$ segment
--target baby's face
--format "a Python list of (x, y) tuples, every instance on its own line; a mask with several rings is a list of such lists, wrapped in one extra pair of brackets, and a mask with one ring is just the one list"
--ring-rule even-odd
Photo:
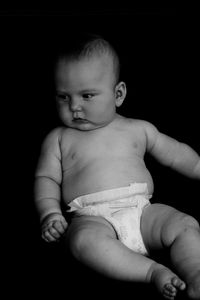
[(56, 75), (56, 98), (60, 117), (64, 124), (69, 127), (81, 130), (93, 130), (107, 125), (114, 119), (116, 110), (116, 102), (112, 59), (106, 55), (102, 57), (95, 56), (88, 59), (75, 60), (67, 62), (61, 60), (58, 64)]

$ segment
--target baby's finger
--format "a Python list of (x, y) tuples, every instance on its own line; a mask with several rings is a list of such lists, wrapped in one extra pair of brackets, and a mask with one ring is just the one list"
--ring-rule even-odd
[(60, 234), (55, 228), (51, 227), (49, 230), (50, 234), (56, 239), (59, 239), (60, 238)]
[(63, 232), (64, 234), (65, 229), (63, 225), (60, 221), (55, 221), (57, 222), (54, 222), (53, 226), (58, 232), (62, 234)]
[(62, 225), (64, 230), (66, 230), (67, 226), (68, 228), (68, 224), (65, 219), (65, 218), (61, 219), (60, 221)]
[(68, 224), (64, 218), (61, 222), (64, 229), (65, 231), (68, 226)]
[(57, 240), (47, 231), (44, 231), (42, 234), (42, 238), (46, 241), (49, 242), (53, 242)]
[(49, 222), (43, 224), (42, 226), (42, 230), (45, 231), (49, 230), (50, 227), (51, 229), (53, 221), (49, 221)]
[(66, 230), (68, 226), (68, 224), (65, 219), (64, 217), (60, 219), (60, 222), (63, 228), (63, 230)]

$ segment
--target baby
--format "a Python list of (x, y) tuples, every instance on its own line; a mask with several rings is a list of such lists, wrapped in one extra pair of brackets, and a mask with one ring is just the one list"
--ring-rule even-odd
[[(200, 157), (192, 148), (158, 131), (156, 127), (150, 123), (145, 121), (125, 118), (117, 113), (116, 109), (121, 106), (126, 96), (126, 84), (119, 80), (120, 65), (118, 56), (112, 46), (104, 38), (92, 36), (70, 51), (61, 53), (58, 57), (55, 70), (56, 98), (59, 115), (63, 123), (63, 127), (56, 128), (48, 134), (43, 144), (40, 159), (36, 170), (35, 191), (35, 203), (40, 217), (43, 239), (49, 242), (58, 241), (62, 235), (75, 258), (98, 272), (115, 279), (136, 282), (145, 282), (154, 284), (163, 296), (168, 299), (174, 299), (178, 291), (186, 290), (190, 299), (200, 299), (200, 231), (198, 222), (192, 217), (169, 206), (159, 203), (151, 204), (149, 200), (153, 192), (153, 180), (143, 160), (146, 151), (152, 155), (161, 163), (191, 178), (200, 179)], [(170, 258), (175, 272), (151, 259), (150, 254), (151, 250), (159, 250), (169, 248)], [(72, 216), (69, 225), (64, 217), (61, 203)]]

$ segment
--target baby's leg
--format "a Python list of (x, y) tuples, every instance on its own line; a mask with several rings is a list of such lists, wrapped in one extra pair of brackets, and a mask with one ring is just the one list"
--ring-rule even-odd
[[(156, 263), (152, 260), (131, 250), (124, 245), (117, 239), (116, 234), (112, 226), (105, 220), (103, 218), (90, 216), (82, 216), (74, 218), (67, 232), (66, 239), (67, 243), (69, 246), (73, 255), (80, 261), (99, 272), (109, 277), (121, 280), (143, 282), (153, 282), (161, 292), (164, 285), (170, 282), (173, 273), (162, 265)], [(169, 287), (169, 293), (166, 288), (167, 293), (165, 294), (175, 295), (175, 291)], [(157, 272), (154, 271), (156, 270), (160, 276), (156, 276)]]
[(160, 204), (153, 204), (145, 209), (142, 218), (142, 233), (147, 246), (147, 247), (157, 249), (167, 247), (170, 249), (170, 254), (173, 265), (177, 273), (185, 282), (187, 286), (187, 292), (190, 299), (200, 299), (200, 231), (198, 222), (192, 217), (176, 210), (174, 208)]

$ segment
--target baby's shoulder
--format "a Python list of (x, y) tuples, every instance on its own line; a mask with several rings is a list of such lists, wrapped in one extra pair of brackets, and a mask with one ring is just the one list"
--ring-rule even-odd
[(47, 133), (42, 143), (42, 150), (45, 152), (54, 152), (58, 150), (59, 148), (59, 144), (61, 139), (62, 133), (62, 128), (60, 127), (58, 127), (53, 129), (48, 133)]
[(63, 150), (64, 149), (68, 150), (70, 147), (72, 143), (73, 139), (73, 134), (70, 129), (71, 128), (63, 127), (59, 127), (52, 129), (46, 136), (43, 143), (43, 148), (44, 150), (59, 153), (61, 153)]
[(52, 129), (46, 136), (44, 140), (45, 143), (50, 143), (59, 142), (59, 141), (62, 136), (62, 129), (63, 131), (62, 127), (59, 127)]
[(156, 127), (151, 123), (145, 120), (139, 119), (128, 118), (124, 118), (124, 122), (125, 126), (131, 130), (140, 131), (138, 132), (145, 131), (143, 132), (154, 130), (156, 130)]
[(142, 140), (148, 144), (148, 143), (153, 141), (157, 138), (158, 134), (158, 130), (157, 130), (156, 126), (149, 122), (145, 120), (137, 119), (125, 118), (124, 121), (126, 125), (125, 126), (128, 132), (134, 136), (134, 137), (139, 139)]
[(71, 128), (65, 127), (60, 127), (62, 126), (58, 127), (57, 127), (53, 129), (47, 134), (46, 139), (51, 140), (58, 140), (60, 141), (61, 139), (66, 137), (66, 135), (69, 139), (69, 137), (74, 135), (73, 130), (69, 129)]

